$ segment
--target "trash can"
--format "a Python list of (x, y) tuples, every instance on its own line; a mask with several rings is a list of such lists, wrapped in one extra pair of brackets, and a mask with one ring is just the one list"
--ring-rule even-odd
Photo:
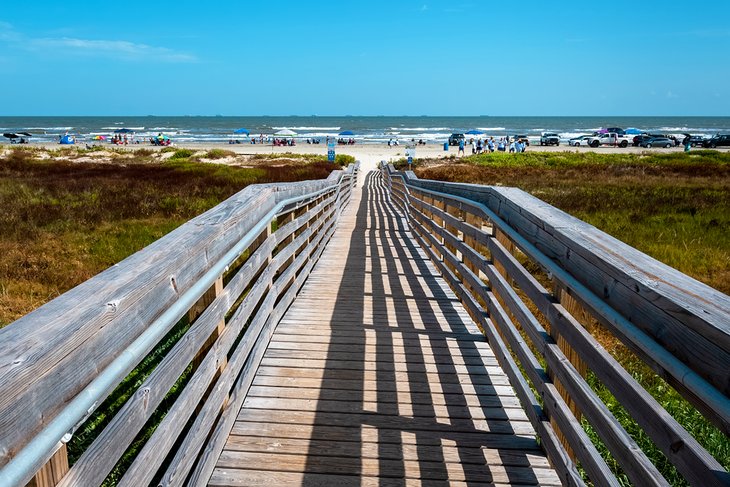
[(444, 142), (443, 148), (444, 146), (444, 151), (448, 151), (449, 150), (449, 146), (448, 142)]

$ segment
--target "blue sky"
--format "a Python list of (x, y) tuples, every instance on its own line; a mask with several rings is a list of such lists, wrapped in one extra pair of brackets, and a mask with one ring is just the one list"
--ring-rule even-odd
[(7, 3), (0, 11), (0, 115), (556, 115), (730, 115), (730, 1), (559, 1), (555, 2), (435, 1), (300, 2), (296, 1), (258, 2), (236, 1), (116, 2), (42, 1)]

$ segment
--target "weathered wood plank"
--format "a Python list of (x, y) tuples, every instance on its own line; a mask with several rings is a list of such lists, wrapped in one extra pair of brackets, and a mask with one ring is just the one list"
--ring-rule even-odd
[[(282, 484), (299, 481), (347, 485), (347, 479), (357, 478), (357, 485), (366, 485), (371, 478), (385, 486), (391, 477), (401, 486), (411, 481), (477, 485), (499, 482), (559, 485), (560, 479), (548, 465), (534, 438), (535, 432), (484, 337), (412, 237), (400, 216), (387, 205), (377, 179), (370, 177), (365, 194), (354, 192), (352, 205), (343, 214), (336, 233), (303, 288), (274, 333), (215, 469), (210, 468), (210, 485), (244, 484), (266, 478)], [(196, 467), (196, 483), (203, 478), (206, 468)]]
[(559, 480), (551, 469), (527, 468), (495, 465), (445, 464), (451, 467), (447, 470), (443, 469), (444, 464), (438, 462), (416, 461), (395, 461), (379, 459), (316, 456), (310, 455), (282, 455), (274, 453), (259, 453), (224, 451), (219, 461), (219, 468), (234, 468), (238, 465), (256, 465), (256, 469), (279, 471), (308, 472), (326, 474), (341, 474), (392, 477), (404, 473), (406, 478), (429, 480), (450, 480), (475, 482), (518, 483), (549, 485), (561, 485)]

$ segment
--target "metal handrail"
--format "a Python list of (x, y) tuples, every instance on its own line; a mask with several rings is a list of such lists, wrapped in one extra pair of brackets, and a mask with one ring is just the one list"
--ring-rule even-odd
[(58, 448), (60, 444), (69, 442), (75, 430), (93, 413), (107, 393), (123, 379), (146, 354), (149, 349), (163, 337), (215, 282), (217, 278), (229, 268), (256, 239), (279, 212), (287, 206), (306, 200), (315, 198), (339, 187), (346, 176), (352, 178), (358, 163), (341, 175), (338, 182), (312, 193), (286, 199), (279, 202), (193, 285), (181, 295), (179, 299), (150, 324), (148, 328), (98, 375), (55, 417), (0, 470), (0, 487), (12, 487), (24, 484), (30, 480), (39, 468)]

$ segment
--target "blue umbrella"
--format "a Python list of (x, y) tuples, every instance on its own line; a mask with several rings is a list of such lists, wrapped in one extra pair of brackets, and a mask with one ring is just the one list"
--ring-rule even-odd
[(485, 133), (485, 132), (478, 130), (474, 129), (466, 132), (467, 135), (481, 135)]
[(625, 130), (625, 133), (631, 135), (638, 135), (643, 133), (642, 131), (636, 128), (629, 128)]
[(248, 135), (250, 134), (249, 130), (248, 130), (244, 128), (239, 128), (234, 131), (235, 134), (244, 134)]
[(126, 128), (122, 128), (122, 129), (115, 130), (114, 133), (119, 134), (135, 133), (134, 132), (134, 130)]
[(353, 131), (347, 130), (346, 130), (339, 133), (339, 136), (351, 136), (355, 135)]

